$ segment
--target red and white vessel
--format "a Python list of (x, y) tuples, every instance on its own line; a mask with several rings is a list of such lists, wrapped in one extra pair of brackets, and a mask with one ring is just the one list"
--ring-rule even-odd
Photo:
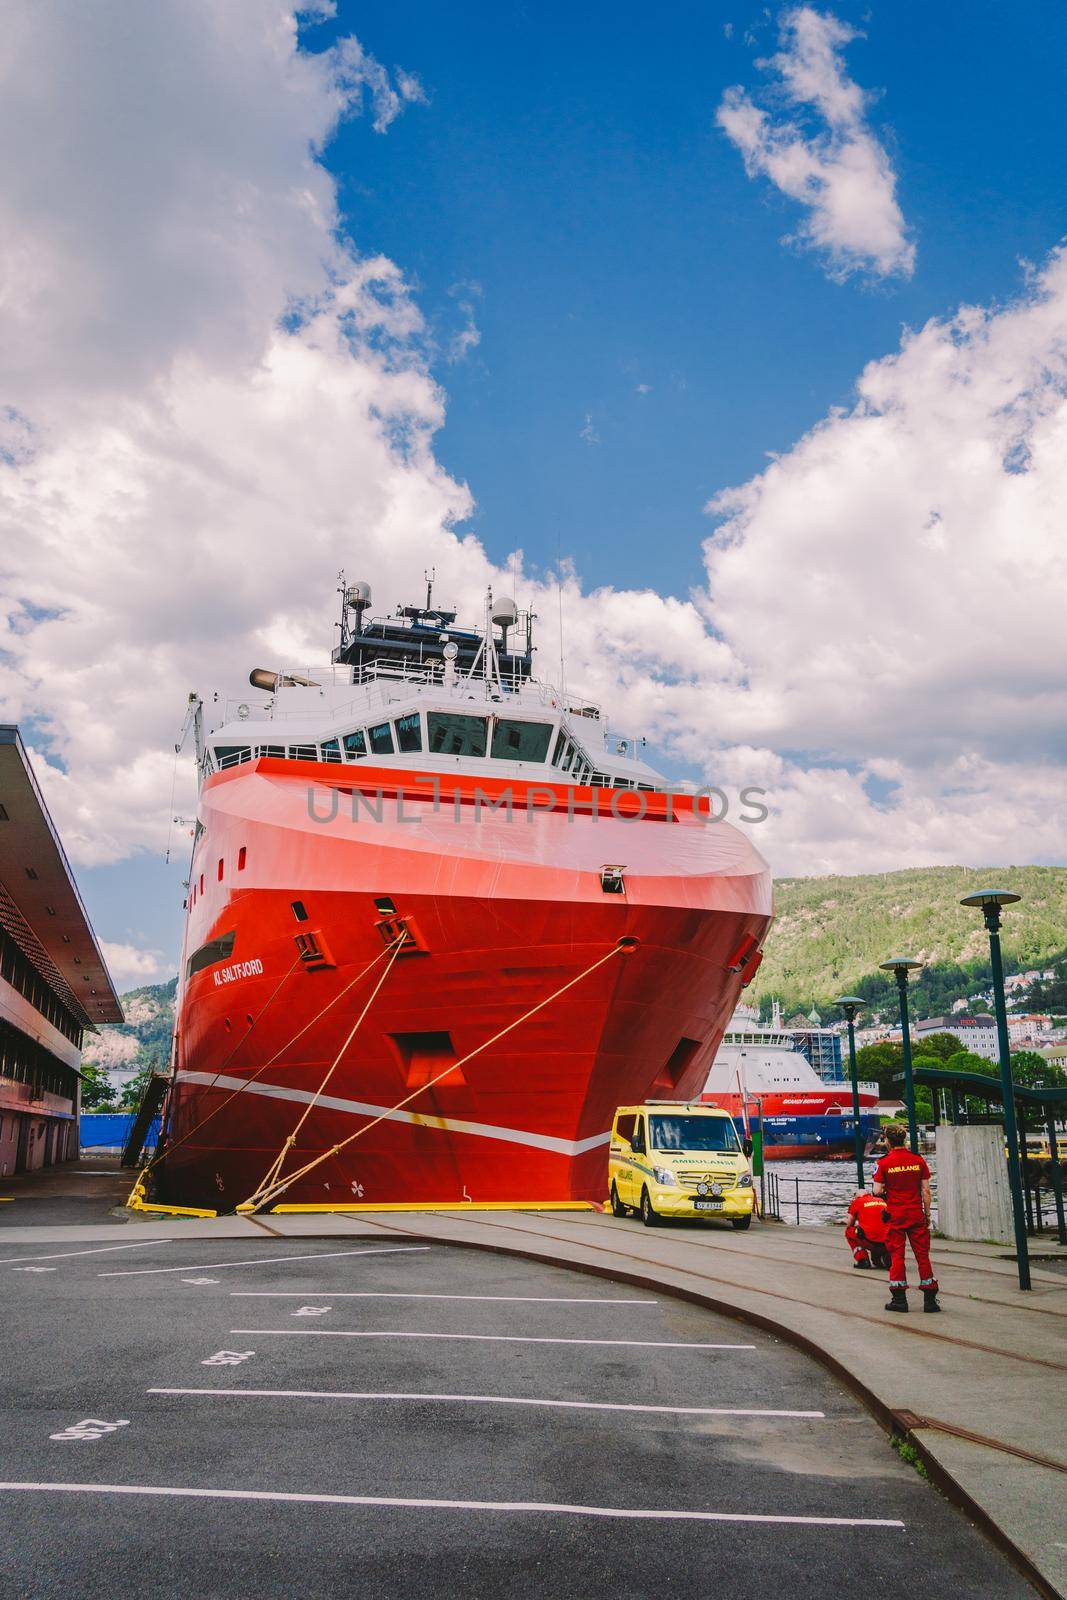
[[(220, 707), (214, 727), (194, 702), (201, 793), (191, 867), (165, 1142), (152, 1175), (156, 1199), (229, 1210), (259, 1193), (273, 1168), (272, 1197), (307, 1205), (604, 1200), (609, 1127), (618, 1104), (698, 1095), (743, 984), (754, 974), (772, 914), (770, 871), (741, 831), (710, 819), (705, 799), (673, 788), (640, 758), (638, 740), (612, 732), (598, 708), (534, 679), (530, 616), (489, 596), (481, 629), (457, 628), (455, 614), (427, 603), (372, 621), (368, 587), (343, 585), (340, 641), (326, 669), (251, 673), (259, 702)], [(324, 1155), (383, 1113), (385, 1118), (335, 1154)], [(278, 1185), (321, 1155), (326, 1157), (279, 1193)], [(410, 1098), (457, 1061), (457, 1070)]]
[[(805, 1160), (836, 1159), (851, 1155), (854, 1148), (854, 1116), (850, 1081), (821, 1079), (798, 1047), (794, 1033), (776, 1024), (762, 1026), (756, 1008), (741, 1004), (731, 1019), (711, 1067), (701, 1099), (727, 1110), (748, 1128), (761, 1127), (765, 1160)], [(877, 1108), (880, 1093), (877, 1084), (861, 1083), (858, 1087), (860, 1133), (865, 1144), (881, 1126)]]

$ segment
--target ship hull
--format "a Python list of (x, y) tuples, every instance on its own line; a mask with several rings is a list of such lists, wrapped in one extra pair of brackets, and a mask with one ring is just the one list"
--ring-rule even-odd
[[(634, 820), (543, 812), (471, 817), (469, 804), (415, 805), (393, 797), (373, 811), (327, 817), (336, 775), (263, 760), (205, 785), (185, 950), (187, 964), (221, 938), (222, 957), (182, 976), (165, 1154), (155, 1171), (156, 1195), (172, 1203), (230, 1209), (256, 1195), (289, 1138), (280, 1181), (316, 1163), (272, 1198), (287, 1205), (604, 1201), (608, 1131), (619, 1103), (698, 1096), (745, 977), (736, 955), (759, 947), (770, 921), (770, 878), (760, 858), (736, 831), (688, 820)], [(623, 894), (604, 893), (599, 872), (604, 862), (629, 863)]]
[[(750, 1129), (762, 1128), (764, 1160), (768, 1161), (840, 1159), (854, 1154), (854, 1122), (851, 1106), (851, 1090), (842, 1085), (842, 1094), (784, 1095), (761, 1095), (758, 1111), (750, 1099), (748, 1119)], [(879, 1129), (881, 1120), (874, 1108), (878, 1096), (870, 1090), (861, 1090), (859, 1128), (864, 1146)], [(705, 1102), (720, 1105), (731, 1112), (739, 1122), (743, 1120), (741, 1096), (714, 1093), (701, 1096)]]

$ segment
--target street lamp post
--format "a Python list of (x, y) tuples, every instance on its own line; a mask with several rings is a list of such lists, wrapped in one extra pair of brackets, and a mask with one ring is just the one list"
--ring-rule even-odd
[(859, 997), (847, 995), (838, 998), (834, 1003), (843, 1010), (847, 1021), (853, 1116), (854, 1148), (858, 1189), (863, 1190), (865, 1182), (863, 1162), (863, 1140), (860, 1125), (860, 1111), (858, 1087), (858, 1077), (855, 1040), (855, 1017), (864, 1002)]
[(960, 903), (965, 907), (982, 909), (989, 940), (1004, 1122), (1019, 1283), (1020, 1290), (1030, 1290), (1031, 1282), (1021, 1173), (1004, 990), (1004, 979), (1000, 939), (1001, 912), (1003, 907), (1020, 901), (1020, 895), (1011, 891), (990, 889), (976, 892), (963, 898)]
[(920, 968), (923, 964), (915, 959), (897, 956), (880, 964), (880, 968), (895, 975), (899, 995), (902, 1031), (902, 1042), (905, 1094), (910, 1148), (917, 1154), (919, 1146), (913, 1077), (907, 988), (909, 973)]

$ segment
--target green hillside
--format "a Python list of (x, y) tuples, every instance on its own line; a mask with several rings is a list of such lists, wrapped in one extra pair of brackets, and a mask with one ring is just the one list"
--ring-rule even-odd
[(1002, 868), (931, 867), (868, 875), (781, 879), (775, 884), (776, 920), (766, 943), (763, 963), (746, 997), (768, 1006), (772, 996), (780, 999), (787, 1015), (798, 1008), (808, 1011), (814, 1001), (824, 1014), (837, 994), (854, 991), (891, 1011), (892, 984), (877, 970), (880, 962), (899, 953), (927, 962), (928, 970), (917, 979), (916, 1003), (933, 1012), (959, 994), (974, 993), (989, 981), (988, 943), (980, 913), (959, 906), (960, 896), (989, 885), (1013, 889), (1023, 900), (1005, 912), (1002, 935), (1006, 972), (1048, 967), (1067, 952), (1067, 868), (1027, 866)]
[(141, 987), (127, 992), (121, 996), (126, 1023), (103, 1026), (97, 1035), (87, 1034), (83, 1058), (86, 1063), (97, 1065), (109, 1071), (139, 1072), (151, 1064), (164, 1071), (169, 1066), (177, 977), (164, 984)]

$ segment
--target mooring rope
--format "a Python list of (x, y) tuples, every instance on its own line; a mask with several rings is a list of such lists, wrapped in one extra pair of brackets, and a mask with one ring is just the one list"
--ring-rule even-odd
[(252, 1205), (279, 1180), (285, 1160), (310, 1113), (325, 1091), (335, 1072), (390, 973), (403, 945), (404, 937), (402, 933), (395, 942), (389, 955), (389, 960), (357, 1018), (314, 1094), (307, 1104), (258, 1187), (243, 1205)]
[(322, 1152), (284, 1179), (276, 1179), (270, 1187), (264, 1187), (237, 1209), (244, 1214), (253, 1213), (270, 1203), (297, 1181), (385, 1120), (393, 1116), (421, 1094), (433, 1087), (549, 1005), (615, 956), (621, 954), (630, 954), (637, 946), (636, 939), (620, 939), (608, 952), (534, 1006), (400, 1101), (368, 1122), (328, 1150)]
[[(143, 1185), (153, 1168), (199, 1131), (272, 1065), (381, 961), (393, 950), (399, 949), (403, 934), (392, 945), (386, 945), (382, 952), (365, 966), (306, 1023), (236, 1089), (184, 1134), (170, 1143), (140, 1170), (126, 1204), (130, 1206), (140, 1189), (143, 1196)], [(256, 1024), (276, 998), (287, 980), (301, 963), (303, 957), (298, 955), (292, 966), (285, 974), (246, 1031), (217, 1069), (211, 1082), (205, 1087), (209, 1090), (216, 1084), (224, 1069), (236, 1052), (249, 1038)]]

